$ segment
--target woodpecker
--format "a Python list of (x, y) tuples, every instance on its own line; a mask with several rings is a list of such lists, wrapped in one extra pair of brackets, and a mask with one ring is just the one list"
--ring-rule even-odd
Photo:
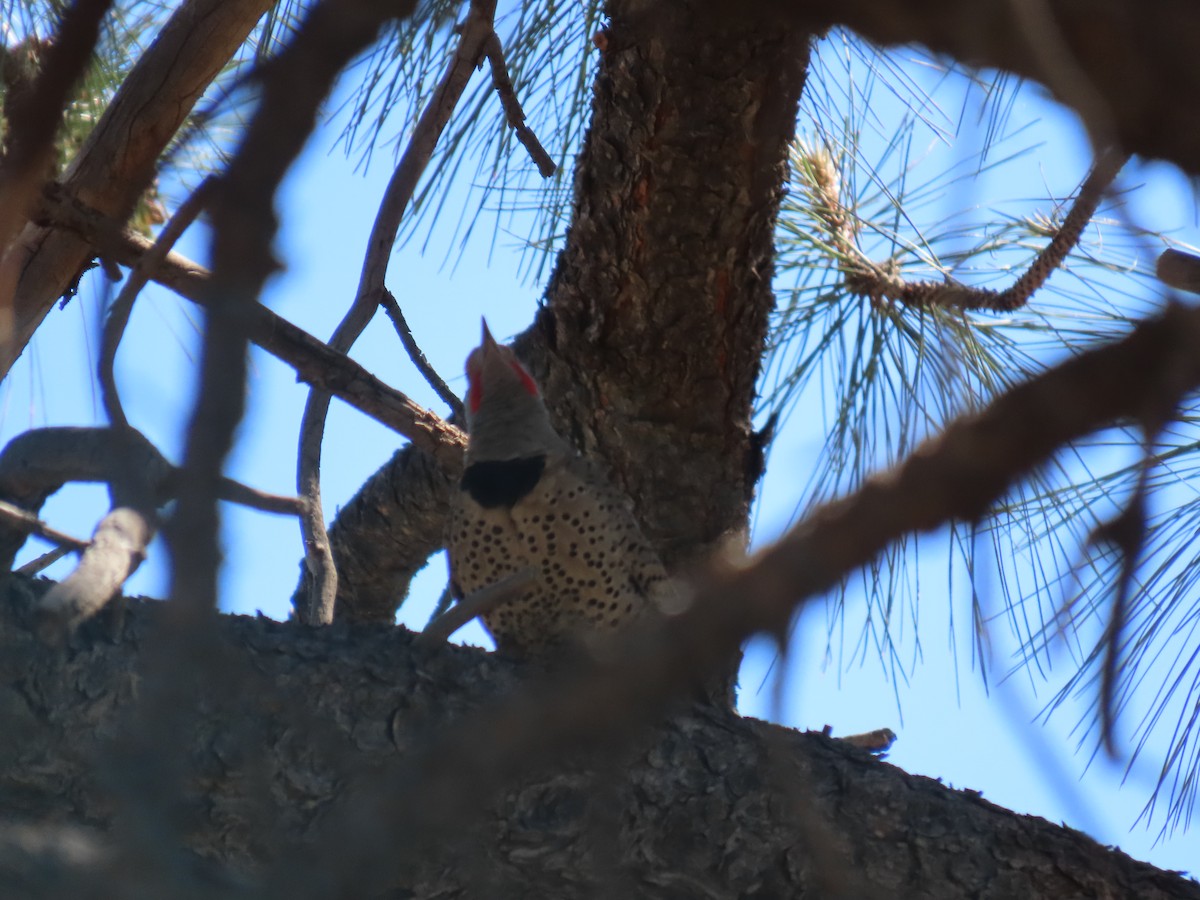
[(673, 589), (664, 567), (633, 517), (630, 501), (593, 464), (578, 455), (554, 429), (537, 384), (509, 347), (496, 343), (484, 322), (482, 342), (467, 358), (468, 391), (465, 405), (468, 435), (464, 473), (453, 499), (448, 545), (452, 590), (460, 599), (527, 567), (536, 573), (532, 581), (482, 617), (499, 650), (516, 656), (535, 656), (589, 634), (616, 631), (653, 609)]

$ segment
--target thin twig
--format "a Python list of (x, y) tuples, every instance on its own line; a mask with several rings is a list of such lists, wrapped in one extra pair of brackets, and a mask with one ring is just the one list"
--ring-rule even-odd
[(536, 577), (537, 571), (533, 566), (526, 566), (471, 594), (451, 607), (429, 624), (416, 640), (422, 645), (432, 645), (444, 642), (458, 629), (478, 616), (484, 615), (525, 587)]
[(36, 575), (65, 556), (72, 552), (72, 548), (65, 545), (59, 545), (27, 563), (15, 569), (14, 573), (28, 578)]
[(6, 520), (9, 527), (14, 527), (36, 535), (56, 544), (68, 552), (81, 550), (87, 547), (90, 542), (59, 531), (50, 526), (33, 514), (13, 504), (0, 500), (0, 516)]
[(485, 43), (485, 53), (489, 61), (494, 87), (499, 97), (508, 122), (515, 132), (518, 139), (527, 150), (543, 178), (549, 178), (556, 172), (557, 166), (533, 132), (526, 123), (524, 111), (516, 94), (508, 69), (502, 45), (493, 28)]
[(391, 321), (396, 332), (414, 365), (441, 399), (450, 407), (453, 416), (459, 420), (463, 421), (463, 407), (460, 399), (448, 386), (428, 361), (415, 339), (403, 313), (393, 294), (384, 287), (380, 296), (380, 304)]
[[(487, 37), (492, 31), (496, 0), (472, 0), (454, 55), (414, 129), (413, 135), (386, 189), (370, 235), (355, 299), (328, 343), (334, 350), (346, 353), (374, 315), (384, 289), (387, 267), (402, 218), (450, 117), (481, 58)], [(327, 392), (314, 389), (309, 396), (302, 419), (297, 471), (297, 492), (305, 501), (305, 510), (300, 519), (308, 581), (305, 607), (296, 611), (301, 621), (313, 624), (332, 623), (337, 591), (337, 575), (325, 525), (320, 490), (320, 464), (325, 423), (330, 398)]]
[(109, 309), (102, 336), (98, 369), (103, 404), (110, 423), (115, 427), (126, 427), (128, 423), (120, 399), (114, 372), (115, 356), (138, 294), (151, 278), (151, 273), (160, 266), (184, 232), (194, 221), (206, 204), (213, 181), (207, 176), (189, 196), (162, 229), (157, 239), (133, 267), (121, 290)]
[(449, 581), (444, 588), (427, 623), (426, 628), (446, 612), (450, 607), (454, 599), (453, 586)]
[(293, 496), (273, 494), (253, 488), (227, 477), (221, 477), (218, 488), (218, 497), (223, 500), (264, 512), (287, 515), (300, 515), (303, 505), (301, 499)]

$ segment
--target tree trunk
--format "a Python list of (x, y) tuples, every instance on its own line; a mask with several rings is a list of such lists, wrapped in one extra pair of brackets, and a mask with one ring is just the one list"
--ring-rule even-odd
[[(978, 797), (902, 771), (841, 742), (691, 706), (622, 743), (577, 748), (564, 759), (537, 761), (514, 782), (478, 782), (465, 771), (446, 773), (457, 753), (396, 779), (442, 732), (484, 722), (478, 710), (510, 705), (530, 672), (470, 647), (421, 648), (403, 628), (340, 624), (323, 630), (247, 617), (219, 617), (215, 635), (172, 635), (169, 606), (134, 601), (121, 623), (92, 622), (60, 653), (47, 652), (28, 629), (32, 598), (46, 586), (13, 578), (0, 604), (0, 730), (0, 785), (7, 821), (0, 825), (0, 894), (7, 898), (83, 896), (300, 897), (790, 897), (1199, 898), (1200, 886), (1131, 859), (1066, 828), (1000, 809)], [(484, 769), (494, 733), (468, 748)], [(180, 860), (175, 841), (181, 841), (209, 863)], [(408, 785), (390, 797), (386, 785)]]

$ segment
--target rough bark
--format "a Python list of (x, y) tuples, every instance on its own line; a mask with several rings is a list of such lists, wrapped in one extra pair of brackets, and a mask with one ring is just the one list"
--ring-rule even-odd
[[(461, 468), (441, 466), (433, 457), (409, 445), (394, 454), (388, 463), (369, 478), (339, 512), (329, 531), (329, 541), (339, 574), (335, 619), (393, 623), (397, 609), (406, 596), (412, 579), (424, 566), (443, 545), (451, 486), (461, 473)], [(307, 569), (301, 560), (300, 596), (305, 596)]]
[(745, 529), (753, 486), (746, 478), (752, 404), (773, 296), (774, 225), (786, 172), (786, 156), (807, 64), (808, 32), (767, 27), (753, 17), (706, 14), (691, 4), (615, 4), (604, 36), (591, 125), (577, 166), (575, 206), (565, 245), (546, 293), (553, 324), (550, 374), (545, 390), (581, 449), (608, 462), (616, 479), (633, 498), (648, 533), (670, 564), (690, 559), (724, 535)]
[[(136, 699), (157, 690), (156, 678), (177, 676), (150, 664), (147, 651), (161, 642), (164, 606), (134, 601), (120, 627), (90, 622), (66, 651), (49, 654), (29, 632), (30, 607), (42, 585), (13, 579), (0, 606), (0, 724), (7, 735), (0, 758), (0, 783), (7, 819), (0, 828), (0, 891), (6, 896), (130, 896), (136, 884), (149, 896), (281, 896), (271, 861), (305, 846), (303, 841), (353, 790), (387, 774), (441, 729), (520, 690), (521, 671), (488, 653), (450, 646), (425, 654), (402, 628), (343, 624), (320, 630), (262, 619), (222, 617), (210, 664), (190, 673), (201, 685), (179, 728), (154, 734), (153, 754), (135, 753)], [(1102, 847), (1078, 832), (1003, 810), (968, 792), (905, 773), (839, 741), (690, 707), (618, 747), (592, 748), (501, 788), (498, 802), (438, 824), (436, 810), (424, 812), (435, 825), (455, 829), (455, 842), (394, 841), (369, 816), (356, 824), (370, 840), (394, 847), (393, 882), (340, 885), (349, 895), (534, 897), (634, 896), (652, 898), (765, 897), (1197, 898), (1200, 886)], [(155, 766), (177, 774), (188, 789), (162, 822), (182, 831), (190, 849), (216, 866), (176, 860), (171, 866), (149, 865), (172, 832), (144, 834), (137, 867), (117, 847), (136, 822), (157, 821), (142, 806), (161, 802), (138, 792)], [(330, 884), (285, 885), (292, 898), (329, 896)], [(337, 852), (338, 847), (309, 846), (303, 853)], [(103, 892), (92, 893), (102, 872)]]

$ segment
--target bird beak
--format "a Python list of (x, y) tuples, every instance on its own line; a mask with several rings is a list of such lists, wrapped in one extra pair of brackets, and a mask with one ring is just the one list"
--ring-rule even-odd
[(482, 319), (482, 339), (481, 346), (488, 347), (495, 349), (497, 344), (491, 333), (486, 323), (486, 319)]

